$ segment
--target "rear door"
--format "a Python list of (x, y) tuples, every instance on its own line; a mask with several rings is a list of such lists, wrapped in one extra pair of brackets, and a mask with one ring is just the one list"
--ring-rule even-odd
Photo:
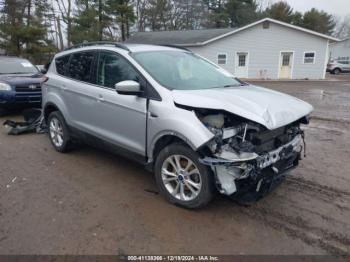
[(69, 79), (62, 84), (62, 91), (63, 95), (72, 125), (84, 131), (94, 132), (94, 127), (91, 121), (91, 116), (90, 112), (93, 111), (96, 106), (97, 100), (97, 87), (92, 83), (95, 81), (93, 67), (97, 53), (98, 52), (91, 50), (93, 51), (85, 51), (73, 53), (70, 58), (66, 75)]

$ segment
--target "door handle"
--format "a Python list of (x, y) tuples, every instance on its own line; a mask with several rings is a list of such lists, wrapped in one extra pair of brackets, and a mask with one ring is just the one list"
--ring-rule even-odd
[(98, 99), (97, 97), (98, 101), (102, 102), (105, 101), (102, 95), (98, 95)]
[(149, 116), (152, 118), (157, 118), (158, 116), (158, 115), (152, 112), (149, 112)]

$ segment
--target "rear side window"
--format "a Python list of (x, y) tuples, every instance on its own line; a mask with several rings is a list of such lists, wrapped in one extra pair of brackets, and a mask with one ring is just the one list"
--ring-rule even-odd
[(56, 68), (57, 73), (61, 75), (67, 75), (67, 71), (66, 71), (68, 64), (70, 56), (71, 55), (67, 55), (65, 56), (61, 56), (63, 57), (56, 58), (55, 62)]
[(92, 81), (91, 70), (94, 58), (94, 52), (81, 52), (77, 53), (73, 53), (69, 63), (68, 76), (79, 81), (90, 82)]

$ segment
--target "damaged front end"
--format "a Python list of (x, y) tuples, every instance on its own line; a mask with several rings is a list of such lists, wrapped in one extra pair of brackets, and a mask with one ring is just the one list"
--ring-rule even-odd
[(217, 187), (219, 191), (223, 194), (248, 201), (257, 200), (273, 189), (289, 171), (297, 166), (302, 154), (303, 149), (305, 149), (304, 134), (300, 127), (300, 123), (307, 124), (309, 119), (304, 118), (274, 130), (270, 130), (263, 126), (238, 116), (221, 111), (213, 111), (205, 109), (194, 111), (202, 123), (216, 136), (206, 144), (206, 148), (200, 161), (211, 168), (215, 174)]

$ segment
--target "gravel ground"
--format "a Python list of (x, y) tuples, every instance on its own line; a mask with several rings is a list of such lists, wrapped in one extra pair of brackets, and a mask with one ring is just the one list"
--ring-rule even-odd
[(0, 254), (346, 254), (350, 255), (350, 114), (350, 81), (323, 81), (298, 82), (264, 82), (259, 84), (294, 95), (311, 103), (315, 106), (314, 120), (305, 128), (307, 141), (307, 156), (282, 185), (264, 199), (248, 207), (239, 205), (221, 196), (217, 196), (206, 208), (196, 211), (190, 211), (169, 204), (158, 194), (152, 174), (127, 159), (87, 147), (65, 154), (60, 154), (54, 151), (46, 135), (31, 134), (19, 136), (7, 136), (5, 128), (0, 127)]

